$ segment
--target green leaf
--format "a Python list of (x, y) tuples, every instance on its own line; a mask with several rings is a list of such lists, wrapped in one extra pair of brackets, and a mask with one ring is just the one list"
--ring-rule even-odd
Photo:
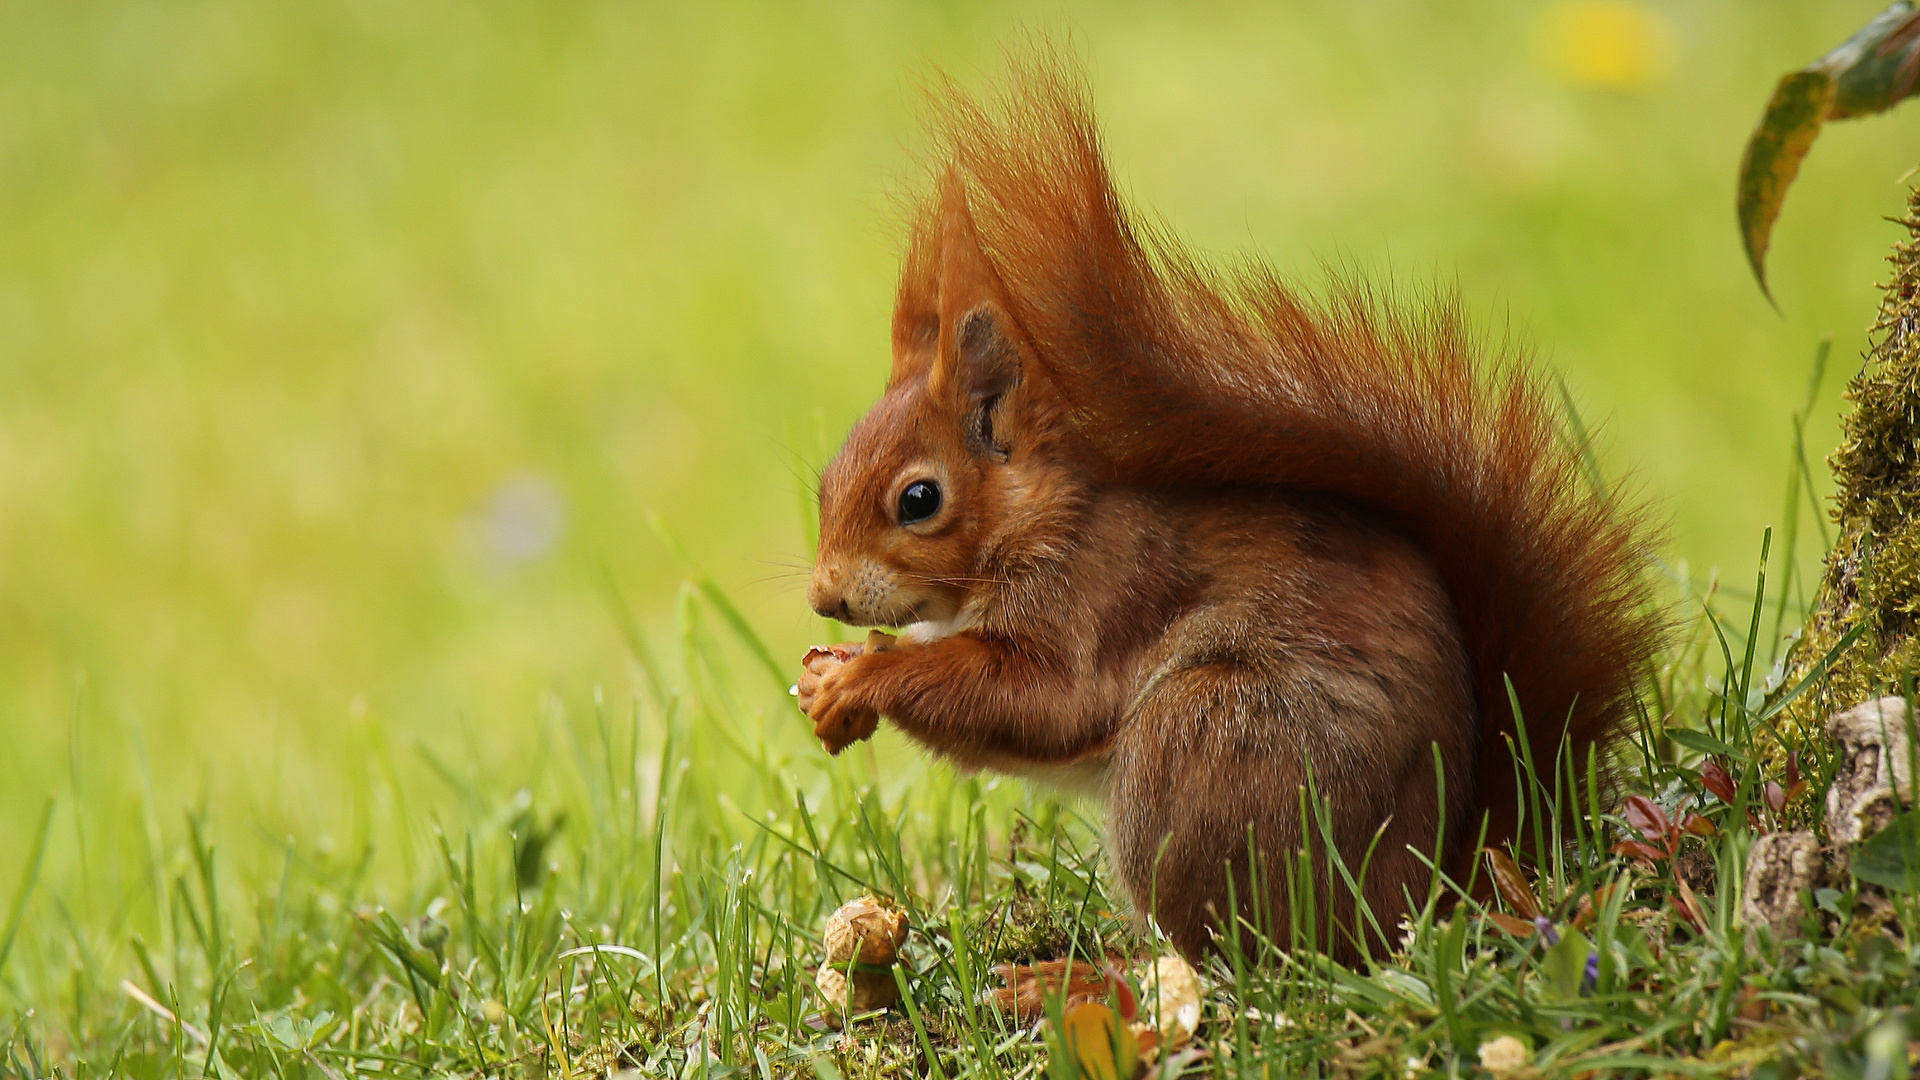
[(1884, 10), (1847, 41), (1812, 66), (1834, 75), (1837, 92), (1828, 119), (1842, 119), (1884, 111), (1913, 94), (1920, 69), (1920, 12), (1916, 12), (1912, 3), (1901, 0)]
[(1913, 94), (1920, 79), (1920, 13), (1909, 0), (1898, 0), (1832, 51), (1804, 69), (1782, 77), (1747, 147), (1739, 171), (1737, 210), (1745, 250), (1763, 292), (1772, 301), (1765, 273), (1765, 256), (1770, 244), (1770, 235), (1786, 193), (1824, 122), (1884, 111)]
[(1681, 728), (1668, 728), (1665, 733), (1675, 742), (1687, 748), (1706, 754), (1727, 756), (1744, 762), (1747, 757), (1725, 742), (1700, 732)]
[(1441, 929), (1434, 953), (1434, 979), (1436, 995), (1450, 1039), (1456, 1045), (1465, 1045), (1466, 1030), (1461, 1023), (1454, 990), (1461, 978), (1461, 969), (1464, 959), (1467, 920), (1463, 913), (1456, 913), (1453, 919)]
[(1920, 813), (1910, 812), (1898, 817), (1891, 823), (1855, 848), (1849, 862), (1849, 870), (1856, 878), (1900, 892), (1920, 892)]
[(1541, 970), (1549, 996), (1558, 1000), (1574, 1000), (1579, 997), (1589, 955), (1593, 952), (1592, 945), (1583, 934), (1569, 926), (1563, 931), (1559, 942), (1547, 950), (1541, 960)]
[(1800, 71), (1781, 78), (1760, 123), (1748, 143), (1740, 166), (1737, 197), (1738, 218), (1746, 253), (1763, 293), (1772, 300), (1765, 273), (1765, 256), (1770, 244), (1770, 236), (1785, 196), (1824, 121), (1835, 96), (1834, 79), (1823, 71)]

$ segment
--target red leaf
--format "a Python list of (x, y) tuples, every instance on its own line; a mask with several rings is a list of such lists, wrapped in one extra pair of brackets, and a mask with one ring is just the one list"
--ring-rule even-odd
[(1767, 805), (1773, 812), (1778, 813), (1783, 809), (1788, 800), (1786, 791), (1777, 782), (1767, 781), (1764, 786), (1763, 796)]
[(1705, 924), (1704, 915), (1699, 906), (1698, 900), (1685, 878), (1676, 875), (1677, 895), (1672, 897), (1675, 906), (1696, 931), (1704, 932)]
[(1660, 839), (1673, 829), (1662, 809), (1645, 796), (1635, 795), (1626, 800), (1625, 816), (1629, 824), (1650, 840)]
[(1790, 785), (1786, 795), (1786, 800), (1789, 804), (1806, 792), (1810, 786), (1809, 782), (1805, 780), (1800, 780)]
[(1653, 863), (1669, 857), (1667, 852), (1640, 842), (1628, 840), (1618, 842), (1609, 850), (1613, 853), (1630, 855)]
[(1715, 759), (1708, 759), (1703, 766), (1702, 781), (1709, 791), (1723, 802), (1731, 804), (1737, 800), (1737, 785), (1724, 767)]
[(1791, 751), (1788, 757), (1786, 778), (1789, 791), (1789, 802), (1800, 788), (1803, 782), (1798, 763), (1799, 751)]
[(1689, 812), (1683, 819), (1680, 825), (1682, 831), (1703, 837), (1710, 837), (1716, 834), (1717, 830), (1711, 821), (1700, 815)]
[(1495, 886), (1502, 897), (1515, 912), (1529, 920), (1540, 917), (1542, 913), (1541, 907), (1521, 871), (1514, 862), (1504, 851), (1488, 850), (1486, 854)]

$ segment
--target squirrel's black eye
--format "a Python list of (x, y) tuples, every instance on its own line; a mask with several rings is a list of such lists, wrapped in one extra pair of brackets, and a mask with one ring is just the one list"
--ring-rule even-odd
[(913, 482), (902, 492), (899, 502), (899, 520), (902, 525), (910, 525), (929, 519), (938, 512), (942, 504), (942, 494), (938, 484), (930, 480)]

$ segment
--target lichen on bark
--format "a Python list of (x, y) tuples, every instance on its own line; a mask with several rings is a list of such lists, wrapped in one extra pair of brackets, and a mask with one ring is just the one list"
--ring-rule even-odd
[(1853, 405), (1842, 421), (1842, 445), (1829, 458), (1837, 486), (1831, 513), (1839, 529), (1796, 654), (1790, 686), (1811, 672), (1854, 627), (1864, 625), (1863, 633), (1783, 714), (1782, 731), (1790, 745), (1821, 737), (1824, 717), (1885, 692), (1901, 693), (1916, 663), (1916, 626), (1920, 624), (1920, 427), (1920, 192), (1913, 192), (1903, 220), (1909, 236), (1895, 244), (1866, 363), (1849, 384), (1845, 396)]

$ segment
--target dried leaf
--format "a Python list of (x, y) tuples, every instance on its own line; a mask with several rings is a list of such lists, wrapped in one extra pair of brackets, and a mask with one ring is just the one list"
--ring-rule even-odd
[(1533, 935), (1537, 928), (1532, 921), (1520, 918), (1500, 912), (1486, 912), (1486, 918), (1514, 937), (1524, 939)]
[(999, 964), (990, 969), (1006, 986), (983, 995), (986, 1001), (1004, 1011), (1012, 1013), (1021, 1024), (1030, 1024), (1046, 1015), (1046, 1001), (1049, 995), (1059, 995), (1067, 1008), (1085, 1002), (1109, 997), (1111, 976), (1101, 967), (1085, 961), (1053, 960), (1034, 965)]
[(1063, 1017), (1064, 1038), (1069, 1051), (1088, 1080), (1130, 1080), (1138, 1069), (1139, 1051), (1137, 1038), (1108, 1005), (1098, 1002), (1084, 1002), (1067, 1009)]
[(1698, 814), (1688, 812), (1680, 824), (1681, 831), (1702, 837), (1711, 837), (1717, 834), (1717, 829), (1710, 820)]
[(1486, 854), (1495, 886), (1510, 908), (1523, 917), (1529, 919), (1539, 918), (1542, 913), (1541, 905), (1517, 865), (1504, 851), (1488, 850)]
[(1130, 1022), (1139, 1019), (1139, 1007), (1137, 999), (1131, 987), (1122, 975), (1114, 962), (1109, 961), (1105, 968), (1105, 973), (1113, 1002), (1117, 1007), (1122, 1020)]
[(1676, 874), (1675, 879), (1677, 894), (1672, 898), (1673, 904), (1696, 932), (1705, 933), (1705, 917), (1698, 900), (1691, 887), (1684, 878)]
[(1581, 899), (1572, 923), (1575, 929), (1584, 931), (1592, 925), (1598, 913), (1610, 900), (1617, 885), (1606, 885), (1595, 889), (1591, 895)]

